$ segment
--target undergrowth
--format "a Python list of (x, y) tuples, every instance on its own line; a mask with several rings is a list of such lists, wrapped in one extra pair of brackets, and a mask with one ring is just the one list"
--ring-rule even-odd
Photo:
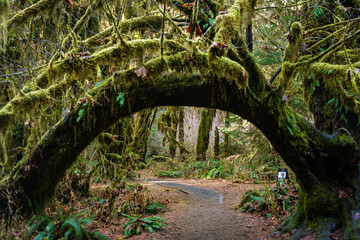
[(237, 155), (222, 159), (208, 159), (205, 161), (198, 161), (194, 159), (189, 159), (185, 161), (177, 160), (178, 159), (164, 162), (155, 162), (149, 161), (149, 168), (152, 172), (152, 174), (158, 177), (179, 178), (209, 179), (213, 180), (218, 178), (227, 179), (233, 182), (250, 182), (255, 183), (274, 182), (277, 177), (277, 169), (283, 167), (283, 165), (277, 164), (270, 162), (263, 164), (255, 163), (251, 157), (246, 157), (243, 155)]
[(246, 192), (242, 199), (240, 204), (235, 208), (243, 212), (259, 214), (264, 217), (271, 218), (269, 217), (281, 218), (289, 214), (293, 210), (296, 205), (298, 198), (298, 187), (294, 184), (288, 184), (284, 183), (280, 185), (278, 184), (269, 187), (265, 187), (261, 190), (251, 190)]

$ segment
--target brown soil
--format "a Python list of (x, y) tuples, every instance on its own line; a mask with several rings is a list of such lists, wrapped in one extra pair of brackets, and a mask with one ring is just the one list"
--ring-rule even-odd
[[(234, 239), (239, 240), (243, 239), (250, 240), (265, 239), (274, 226), (274, 222), (252, 215), (239, 212), (235, 210), (236, 205), (240, 202), (241, 197), (246, 191), (263, 187), (262, 185), (252, 184), (235, 184), (225, 180), (186, 180), (156, 179), (158, 180), (176, 183), (185, 185), (186, 186), (177, 186), (180, 190), (164, 186), (160, 186), (158, 182), (145, 181), (145, 184), (156, 198), (169, 202), (168, 206), (169, 211), (157, 215), (164, 218), (169, 225), (168, 227), (164, 227), (163, 230), (153, 234), (147, 233), (137, 236), (130, 237), (130, 239), (177, 240), (177, 239), (186, 240), (217, 239), (221, 240)], [(214, 190), (203, 193), (200, 189), (188, 189), (186, 185), (197, 186), (205, 189)], [(223, 204), (220, 204), (218, 192), (222, 194)]]

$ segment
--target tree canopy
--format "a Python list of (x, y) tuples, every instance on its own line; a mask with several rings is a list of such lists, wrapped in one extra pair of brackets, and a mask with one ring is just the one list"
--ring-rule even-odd
[[(2, 41), (0, 113), (1, 166), (4, 173), (1, 183), (0, 207), (5, 208), (11, 203), (27, 211), (43, 206), (51, 199), (57, 184), (80, 153), (101, 133), (121, 118), (144, 109), (159, 106), (192, 106), (218, 109), (234, 113), (249, 121), (259, 128), (295, 174), (301, 189), (299, 201), (293, 213), (278, 229), (280, 233), (296, 229), (295, 240), (315, 231), (320, 238), (329, 238), (329, 234), (340, 228), (347, 239), (355, 239), (359, 232), (359, 157), (358, 152), (360, 115), (359, 100), (359, 1), (274, 1), (260, 2), (249, 0), (221, 1), (150, 1), (110, 1), (104, 0), (84, 1), (15, 1), (1, 0)], [(269, 78), (259, 62), (269, 50), (284, 56), (279, 63), (282, 68)], [(303, 96), (303, 100), (312, 116), (306, 120), (290, 100), (295, 94)], [(248, 47), (252, 40), (250, 23), (260, 36), (262, 31), (268, 31), (261, 40), (270, 43), (263, 47), (255, 44), (253, 54)], [(21, 129), (25, 136), (20, 144), (14, 135), (15, 129)], [(286, 33), (286, 46), (281, 46), (285, 38), (281, 33)], [(18, 11), (9, 9), (16, 2)], [(17, 149), (8, 153), (10, 147)], [(256, 24), (263, 25), (256, 30)]]

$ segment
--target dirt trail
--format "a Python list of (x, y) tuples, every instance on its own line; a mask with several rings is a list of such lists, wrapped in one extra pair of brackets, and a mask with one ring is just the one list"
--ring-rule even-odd
[(174, 204), (171, 206), (169, 211), (162, 215), (170, 226), (164, 228), (164, 230), (147, 236), (140, 239), (173, 240), (229, 240), (233, 239), (239, 240), (243, 239), (250, 240), (265, 239), (271, 227), (266, 221), (248, 214), (240, 213), (234, 210), (235, 203), (239, 203), (240, 196), (248, 190), (261, 187), (262, 186), (249, 184), (241, 185), (237, 185), (226, 183), (215, 184), (210, 182), (185, 180), (178, 181), (170, 180), (149, 180), (146, 185), (157, 185), (163, 187), (157, 190), (160, 191), (170, 188), (177, 190), (168, 190), (168, 197), (170, 192), (176, 192), (172, 196)]

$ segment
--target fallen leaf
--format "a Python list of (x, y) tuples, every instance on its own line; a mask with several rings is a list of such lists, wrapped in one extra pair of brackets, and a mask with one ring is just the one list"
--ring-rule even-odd
[(111, 66), (109, 70), (109, 72), (112, 76), (114, 74), (115, 70), (115, 66)]
[(218, 42), (213, 42), (210, 47), (211, 51), (216, 54), (216, 55), (221, 57), (222, 56), (225, 54), (225, 50), (224, 48), (228, 46), (224, 43)]
[[(196, 38), (197, 37), (201, 37), (203, 34), (200, 27), (198, 23), (195, 25)], [(192, 29), (193, 24), (191, 20), (188, 28), (187, 31), (187, 33), (190, 33)]]
[(195, 25), (196, 37), (201, 37), (203, 34), (200, 27), (198, 23)]
[(140, 77), (144, 79), (147, 75), (147, 69), (143, 66), (138, 69), (134, 71), (138, 78), (139, 77)]
[(73, 8), (73, 6), (74, 4), (72, 0), (62, 0), (66, 3), (68, 3), (69, 8)]
[(29, 125), (30, 121), (30, 118), (26, 120), (24, 124), (25, 126)]
[(186, 3), (182, 5), (184, 6), (182, 7), (189, 9), (189, 10), (193, 7), (194, 3)]
[(188, 26), (187, 33), (190, 33), (192, 28), (192, 21), (190, 21), (189, 28)]

